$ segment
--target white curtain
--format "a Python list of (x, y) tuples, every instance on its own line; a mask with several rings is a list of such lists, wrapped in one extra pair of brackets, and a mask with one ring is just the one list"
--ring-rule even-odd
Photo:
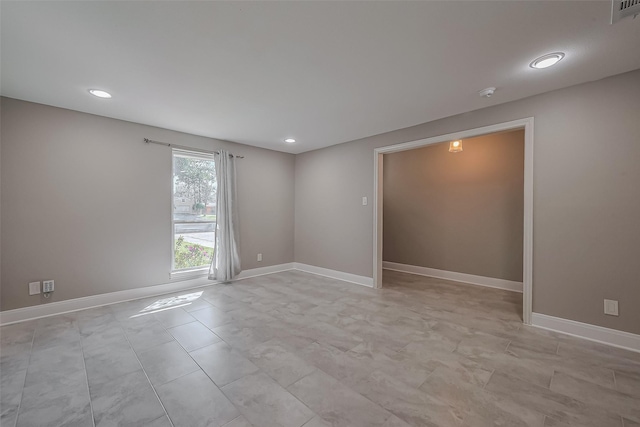
[(209, 280), (229, 281), (239, 274), (241, 269), (238, 247), (238, 241), (239, 237), (236, 201), (235, 158), (224, 150), (220, 150), (219, 155), (215, 156), (217, 183), (217, 199), (216, 216), (217, 220), (215, 240), (214, 256), (209, 271)]

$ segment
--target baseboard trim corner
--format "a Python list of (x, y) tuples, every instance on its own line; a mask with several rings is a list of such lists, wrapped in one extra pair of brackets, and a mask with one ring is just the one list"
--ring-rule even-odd
[(532, 326), (577, 337), (596, 342), (636, 352), (640, 352), (640, 335), (576, 321), (533, 312), (531, 326)]
[[(209, 280), (206, 275), (182, 280), (173, 280), (167, 283), (89, 296), (10, 310), (0, 311), (0, 326), (78, 311), (95, 307), (113, 304), (143, 298), (150, 297), (212, 285), (220, 282)], [(281, 264), (242, 271), (233, 281), (294, 269), (294, 263)]]
[(324, 268), (296, 262), (293, 269), (309, 273), (327, 277), (368, 287), (373, 287), (373, 279), (369, 277), (357, 275), (340, 271), (328, 269)]
[(383, 269), (396, 271), (430, 277), (460, 282), (487, 287), (495, 288), (509, 291), (523, 293), (523, 283), (509, 280), (473, 275), (464, 273), (454, 272), (418, 266), (409, 265), (387, 261), (383, 261)]

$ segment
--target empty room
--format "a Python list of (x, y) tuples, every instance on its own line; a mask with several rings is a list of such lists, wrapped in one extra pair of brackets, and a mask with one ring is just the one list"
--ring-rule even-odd
[(420, 1), (416, 2), (20, 1), (2, 0), (0, 10), (0, 426), (425, 427), (629, 427), (640, 426), (640, 262), (640, 4), (636, 1)]
[[(447, 308), (468, 303), (477, 308), (481, 305), (495, 316), (500, 309), (507, 318), (523, 320), (522, 291), (523, 283), (524, 195), (524, 129), (490, 134), (462, 140), (450, 141), (385, 155), (383, 170), (383, 269), (406, 274), (387, 273), (386, 283), (412, 285), (425, 289), (425, 282), (433, 293), (430, 306), (435, 307), (441, 302)], [(441, 280), (462, 282), (482, 287), (453, 286)], [(487, 288), (495, 288), (508, 291), (492, 292)]]

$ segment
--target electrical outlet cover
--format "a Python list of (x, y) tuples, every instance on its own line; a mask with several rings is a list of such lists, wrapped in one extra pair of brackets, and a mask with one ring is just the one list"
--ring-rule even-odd
[(604, 313), (608, 315), (618, 316), (619, 315), (618, 308), (618, 301), (616, 300), (609, 300), (605, 299), (604, 302)]
[(43, 281), (43, 288), (42, 292), (45, 293), (53, 292), (54, 290), (54, 280), (45, 280), (47, 281)]
[(30, 282), (29, 285), (29, 295), (33, 295), (40, 294), (40, 282), (38, 281), (36, 282)]

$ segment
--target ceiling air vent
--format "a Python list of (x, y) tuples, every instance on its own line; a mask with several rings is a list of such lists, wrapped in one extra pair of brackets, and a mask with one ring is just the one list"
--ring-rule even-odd
[(626, 17), (631, 16), (636, 17), (640, 12), (640, 0), (612, 0), (612, 7), (611, 24), (615, 23), (620, 20)]

